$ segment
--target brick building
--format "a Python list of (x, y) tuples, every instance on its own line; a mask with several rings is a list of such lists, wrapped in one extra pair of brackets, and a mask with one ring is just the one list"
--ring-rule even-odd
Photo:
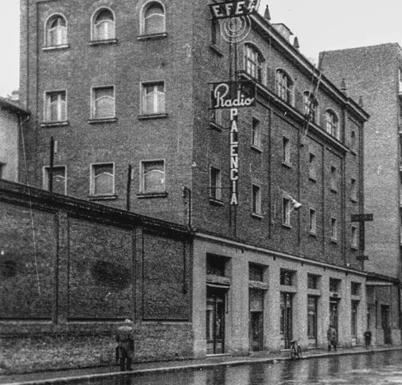
[(30, 115), (23, 108), (16, 103), (8, 99), (0, 97), (0, 179), (5, 179), (13, 181), (18, 181), (18, 174), (20, 158), (19, 155), (19, 139), (21, 126), (24, 121)]
[[(359, 225), (351, 222), (351, 214), (363, 213), (363, 127), (368, 115), (358, 104), (338, 89), (309, 62), (290, 41), (288, 28), (282, 24), (273, 24), (260, 14), (252, 16), (252, 30), (245, 40), (236, 46), (229, 46), (219, 33), (220, 25), (212, 21), (208, 5), (202, 0), (143, 1), (113, 0), (30, 1), (22, 0), (21, 97), (33, 114), (25, 135), (29, 156), (29, 184), (46, 188), (49, 163), (49, 140), (52, 135), (56, 141), (55, 166), (59, 192), (189, 226), (194, 236), (192, 248), (192, 356), (219, 353), (245, 354), (252, 350), (288, 348), (291, 338), (297, 338), (303, 346), (326, 346), (326, 329), (331, 322), (338, 328), (340, 344), (347, 345), (361, 343), (366, 324), (366, 277), (361, 260), (358, 239)], [(224, 111), (210, 112), (210, 82), (228, 80), (231, 67), (239, 78), (256, 81), (257, 101), (255, 107), (241, 109), (239, 119), (239, 206), (229, 206), (229, 177), (228, 114)]]
[[(343, 83), (352, 99), (362, 98), (365, 110), (369, 112), (370, 118), (365, 127), (364, 148), (365, 165), (364, 170), (365, 212), (374, 213), (374, 223), (366, 225), (366, 249), (369, 260), (365, 262), (365, 269), (372, 273), (368, 283), (368, 306), (372, 327), (376, 332), (377, 343), (387, 343), (400, 340), (400, 334), (398, 328), (400, 307), (399, 282), (401, 271), (400, 255), (401, 241), (401, 206), (400, 193), (401, 136), (402, 54), (401, 47), (395, 43), (380, 45), (325, 52), (321, 53), (324, 73), (337, 84)], [(386, 326), (392, 322), (394, 333)]]

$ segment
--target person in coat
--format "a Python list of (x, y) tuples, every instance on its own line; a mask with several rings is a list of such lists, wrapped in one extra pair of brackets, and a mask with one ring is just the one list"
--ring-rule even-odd
[(331, 351), (331, 346), (336, 352), (337, 348), (337, 332), (333, 325), (330, 325), (327, 331), (328, 347), (328, 351)]
[(131, 320), (126, 320), (125, 325), (118, 327), (116, 337), (117, 346), (116, 349), (116, 363), (118, 363), (121, 371), (132, 370), (132, 364), (134, 353), (134, 340), (132, 335), (133, 329)]

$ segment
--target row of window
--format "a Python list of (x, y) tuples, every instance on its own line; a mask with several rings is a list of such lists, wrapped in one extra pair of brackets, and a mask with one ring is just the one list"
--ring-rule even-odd
[[(140, 184), (139, 193), (144, 194), (163, 193), (166, 191), (165, 186), (165, 164), (163, 160), (153, 160), (151, 161), (142, 161), (140, 165)], [(115, 196), (115, 167), (114, 163), (99, 163), (90, 165), (90, 181), (89, 194), (94, 197), (99, 196)], [(56, 166), (52, 168), (53, 192), (63, 194), (67, 194), (67, 170), (66, 166)], [(50, 168), (45, 166), (43, 178), (43, 189), (49, 189)]]
[[(92, 87), (90, 99), (91, 108), (90, 119), (110, 119), (116, 117), (115, 106), (115, 86), (103, 86), (101, 87)], [(141, 84), (141, 114), (147, 115), (152, 114), (161, 114), (165, 113), (165, 89), (164, 82), (147, 82)], [(45, 91), (44, 114), (43, 122), (47, 123), (54, 123), (67, 121), (67, 90), (58, 90), (56, 91)]]
[[(257, 81), (263, 84), (267, 85), (266, 76), (264, 72), (264, 64), (265, 60), (260, 51), (253, 45), (249, 43), (245, 45), (245, 61), (244, 66), (245, 72)], [(289, 74), (284, 69), (277, 69), (275, 72), (275, 92), (284, 101), (293, 106), (295, 105), (295, 83)], [(319, 124), (319, 103), (313, 92), (309, 91), (305, 91), (303, 94), (303, 105), (304, 113), (310, 122)], [(326, 109), (324, 117), (325, 121), (324, 123), (326, 132), (339, 140), (340, 140), (340, 132), (339, 119), (336, 113), (331, 109)]]
[[(114, 12), (110, 8), (102, 7), (95, 12), (91, 18), (91, 41), (108, 41), (116, 38), (116, 20)], [(165, 9), (162, 3), (155, 1), (150, 1), (144, 5), (141, 12), (140, 23), (140, 28), (141, 34), (146, 35), (160, 34), (165, 32)], [(50, 15), (45, 24), (45, 47), (55, 47), (66, 46), (68, 43), (68, 27), (66, 17), (60, 13)]]

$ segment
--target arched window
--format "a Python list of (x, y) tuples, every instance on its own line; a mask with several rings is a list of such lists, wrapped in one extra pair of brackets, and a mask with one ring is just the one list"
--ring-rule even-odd
[(115, 23), (114, 16), (111, 10), (106, 8), (99, 9), (94, 15), (93, 22), (92, 39), (96, 41), (103, 40), (109, 40), (115, 38)]
[(263, 82), (263, 65), (264, 59), (261, 54), (257, 49), (257, 48), (249, 44), (245, 44), (245, 71), (256, 80), (261, 83)]
[(276, 72), (275, 81), (276, 79), (276, 92), (279, 97), (286, 102), (290, 104), (293, 104), (293, 82), (289, 75), (284, 71), (280, 69), (279, 68)]
[(57, 14), (50, 17), (46, 24), (46, 37), (45, 35), (46, 46), (51, 47), (63, 45), (67, 44), (67, 24), (65, 18), (61, 15)]
[(155, 1), (151, 1), (144, 7), (143, 14), (142, 29), (142, 33), (147, 35), (152, 34), (165, 33), (165, 11), (161, 3)]
[(337, 115), (331, 110), (327, 110), (325, 114), (325, 122), (326, 132), (338, 139), (340, 139), (339, 122)]
[(314, 123), (317, 122), (318, 106), (318, 102), (315, 96), (309, 91), (305, 91), (303, 94), (304, 113), (306, 117), (308, 117), (309, 121)]

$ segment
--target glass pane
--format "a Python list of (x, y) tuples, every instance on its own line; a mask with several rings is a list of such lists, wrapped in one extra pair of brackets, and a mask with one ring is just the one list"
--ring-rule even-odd
[(95, 176), (95, 180), (94, 193), (97, 195), (104, 195), (113, 194), (113, 176), (111, 173), (103, 172)]
[(98, 118), (111, 117), (115, 116), (114, 107), (114, 103), (113, 88), (109, 87), (107, 88), (96, 89), (94, 92), (95, 96), (94, 117)]
[(163, 9), (161, 5), (157, 3), (152, 3), (147, 9), (144, 16), (144, 20), (145, 24), (144, 29), (144, 33), (147, 34), (161, 33), (164, 32), (164, 13)]
[(144, 164), (144, 192), (161, 192), (165, 191), (165, 175), (162, 162), (152, 162)]

